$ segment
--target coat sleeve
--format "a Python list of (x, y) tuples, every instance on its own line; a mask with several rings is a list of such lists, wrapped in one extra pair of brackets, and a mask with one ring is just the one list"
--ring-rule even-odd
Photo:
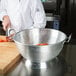
[(31, 9), (31, 14), (33, 21), (34, 25), (32, 26), (35, 28), (45, 28), (46, 24), (46, 18), (45, 13), (41, 0), (32, 0), (34, 1), (31, 0), (31, 5), (30, 3), (31, 7), (30, 5)]
[(6, 7), (7, 1), (1, 0), (0, 3), (0, 19), (2, 22), (3, 16), (7, 15), (7, 9), (6, 11), (7, 5)]

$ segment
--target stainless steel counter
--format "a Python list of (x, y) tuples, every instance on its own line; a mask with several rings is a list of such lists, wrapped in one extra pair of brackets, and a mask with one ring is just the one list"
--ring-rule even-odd
[(12, 71), (5, 75), (3, 76), (25, 76), (26, 70), (25, 72), (25, 68), (22, 62), (22, 61), (16, 66), (17, 67), (12, 70)]
[[(56, 58), (56, 60), (55, 58), (52, 62), (51, 61), (49, 66), (48, 64), (48, 68), (44, 69), (46, 68), (42, 69), (29, 69), (28, 71), (28, 67), (26, 70), (25, 63), (24, 65), (23, 60), (12, 70), (8, 73), (4, 75), (0, 75), (1, 76), (64, 76), (64, 73), (65, 69), (64, 71), (65, 67), (64, 65), (66, 64), (63, 62), (63, 58), (62, 60), (60, 56), (60, 60)], [(28, 62), (28, 64), (29, 64), (29, 63)], [(35, 65), (34, 64), (34, 66), (35, 66)], [(43, 66), (44, 66), (44, 65), (43, 64)]]

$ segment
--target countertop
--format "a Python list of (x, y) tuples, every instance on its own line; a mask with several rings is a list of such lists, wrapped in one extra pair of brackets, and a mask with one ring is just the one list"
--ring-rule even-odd
[[(32, 71), (31, 70), (29, 70), (30, 71), (30, 73), (28, 74), (28, 72), (23, 61), (24, 63), (22, 58), (21, 61), (19, 63), (17, 63), (17, 65), (12, 70), (10, 70), (11, 71), (4, 75), (0, 75), (0, 76), (52, 76), (52, 75), (49, 74), (49, 75), (47, 74), (48, 73), (49, 69), (47, 68), (46, 70), (44, 69), (41, 71), (40, 70), (35, 70), (33, 69)], [(51, 65), (53, 65), (51, 67), (53, 69), (53, 71), (52, 70), (50, 70), (50, 73), (52, 73), (53, 72), (53, 76), (65, 76), (63, 75), (64, 72), (61, 71), (62, 70), (61, 67), (63, 67), (64, 68), (64, 66), (61, 65), (65, 63), (60, 61), (60, 60), (63, 60), (63, 59), (61, 59), (61, 56), (59, 61), (57, 61), (57, 63), (55, 62), (55, 60), (53, 61), (54, 63), (51, 62)], [(62, 75), (57, 73), (58, 73), (62, 72)], [(55, 69), (56, 69), (56, 74), (54, 74), (55, 73)], [(32, 74), (31, 72), (33, 72)], [(55, 68), (55, 67), (57, 67)], [(59, 71), (59, 70), (61, 70)], [(47, 72), (45, 73), (45, 72)], [(54, 68), (54, 69), (53, 68)], [(30, 75), (31, 74), (31, 75)], [(56, 74), (57, 74), (57, 75)]]

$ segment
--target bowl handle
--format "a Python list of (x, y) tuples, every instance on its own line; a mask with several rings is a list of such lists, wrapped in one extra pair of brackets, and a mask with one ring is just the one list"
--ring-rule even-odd
[(16, 31), (14, 29), (10, 28), (9, 27), (6, 31), (6, 35), (7, 39), (13, 39), (14, 34), (15, 36)]
[(68, 36), (66, 42), (69, 43), (71, 39), (72, 35), (72, 32), (69, 36), (69, 38)]

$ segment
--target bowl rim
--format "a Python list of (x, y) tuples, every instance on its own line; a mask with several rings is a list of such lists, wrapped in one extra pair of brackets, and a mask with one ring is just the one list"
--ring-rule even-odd
[[(33, 28), (31, 29), (25, 29), (20, 31), (16, 33), (15, 34), (13, 37), (14, 42), (21, 45), (32, 46), (36, 46), (34, 47), (38, 46), (36, 47), (42, 47), (49, 46), (56, 45), (63, 42), (65, 43), (68, 37), (67, 36), (65, 33), (59, 30), (46, 28)], [(19, 41), (15, 40), (16, 35), (20, 33), (21, 32), (25, 31), (26, 30), (35, 30), (33, 29), (38, 30), (45, 30), (43, 29), (48, 30), (52, 30), (57, 31), (63, 34), (64, 34), (65, 37), (62, 41), (55, 43), (42, 46), (33, 44), (28, 44), (20, 43)]]

